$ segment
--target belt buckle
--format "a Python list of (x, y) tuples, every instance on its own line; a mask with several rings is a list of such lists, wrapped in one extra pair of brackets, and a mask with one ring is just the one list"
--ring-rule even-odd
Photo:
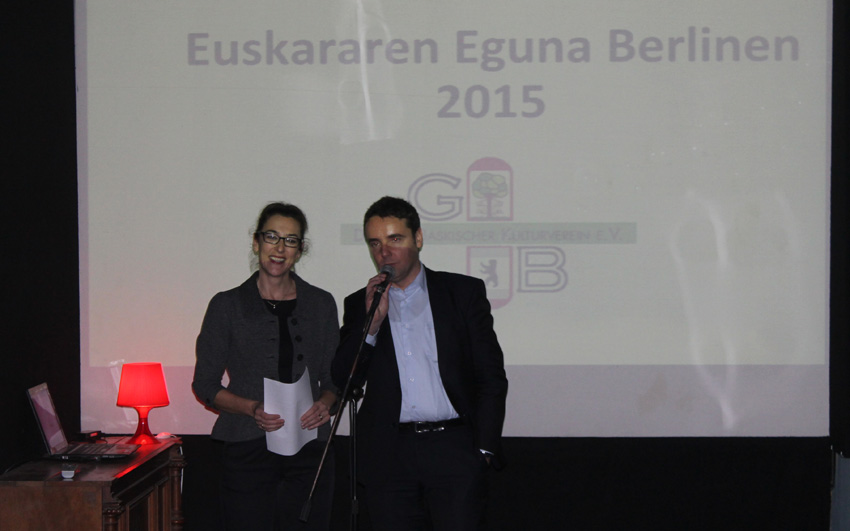
[(445, 427), (436, 423), (428, 422), (414, 422), (414, 432), (418, 434), (421, 433), (444, 431)]

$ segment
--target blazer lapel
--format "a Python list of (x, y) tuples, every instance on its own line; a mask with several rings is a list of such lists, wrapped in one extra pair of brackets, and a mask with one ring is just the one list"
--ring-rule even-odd
[(426, 278), (429, 297), (434, 324), (434, 330), (437, 346), (438, 360), (447, 353), (452, 351), (455, 347), (452, 339), (454, 304), (447, 287), (441, 280), (436, 273), (426, 268)]

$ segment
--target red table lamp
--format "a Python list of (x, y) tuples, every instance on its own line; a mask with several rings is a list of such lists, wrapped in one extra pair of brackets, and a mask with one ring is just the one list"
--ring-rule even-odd
[(122, 368), (117, 401), (117, 406), (135, 408), (139, 416), (139, 420), (136, 432), (127, 443), (132, 444), (156, 444), (160, 442), (152, 435), (148, 425), (148, 414), (150, 409), (169, 405), (169, 400), (162, 365), (156, 361), (151, 363), (125, 363)]

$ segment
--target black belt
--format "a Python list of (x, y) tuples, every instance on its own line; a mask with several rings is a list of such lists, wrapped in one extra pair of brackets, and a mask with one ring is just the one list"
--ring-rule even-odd
[(466, 424), (466, 420), (461, 417), (442, 421), (426, 422), (414, 422), (398, 423), (399, 432), (427, 433), (428, 432), (438, 432), (446, 430), (447, 428), (461, 426)]

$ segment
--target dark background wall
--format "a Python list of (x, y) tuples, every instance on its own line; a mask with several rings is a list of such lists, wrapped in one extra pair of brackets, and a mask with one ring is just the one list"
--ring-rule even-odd
[[(846, 71), (848, 64), (847, 7), (835, 5), (833, 125), (831, 333), (831, 438), (598, 439), (510, 438), (505, 441), (510, 466), (491, 477), (490, 523), (493, 529), (563, 528), (586, 529), (828, 529), (833, 450), (850, 453), (850, 358), (844, 306), (849, 291), (845, 272), (848, 263), (847, 156), (848, 117)], [(6, 81), (3, 118), (4, 138), (2, 192), (2, 314), (0, 333), (0, 472), (43, 452), (25, 396), (25, 389), (46, 380), (57, 398), (59, 414), (68, 431), (80, 430), (79, 308), (73, 3), (60, 1), (50, 7), (23, 2), (7, 8), (0, 26), (3, 42), (3, 76)], [(204, 436), (186, 436), (183, 443), (188, 465), (185, 471), (184, 492), (187, 529), (215, 529), (216, 504), (211, 502), (217, 476), (217, 446)], [(335, 449), (338, 459), (335, 528), (348, 528), (347, 438), (339, 438)], [(368, 515), (363, 515), (361, 528), (368, 528)]]

